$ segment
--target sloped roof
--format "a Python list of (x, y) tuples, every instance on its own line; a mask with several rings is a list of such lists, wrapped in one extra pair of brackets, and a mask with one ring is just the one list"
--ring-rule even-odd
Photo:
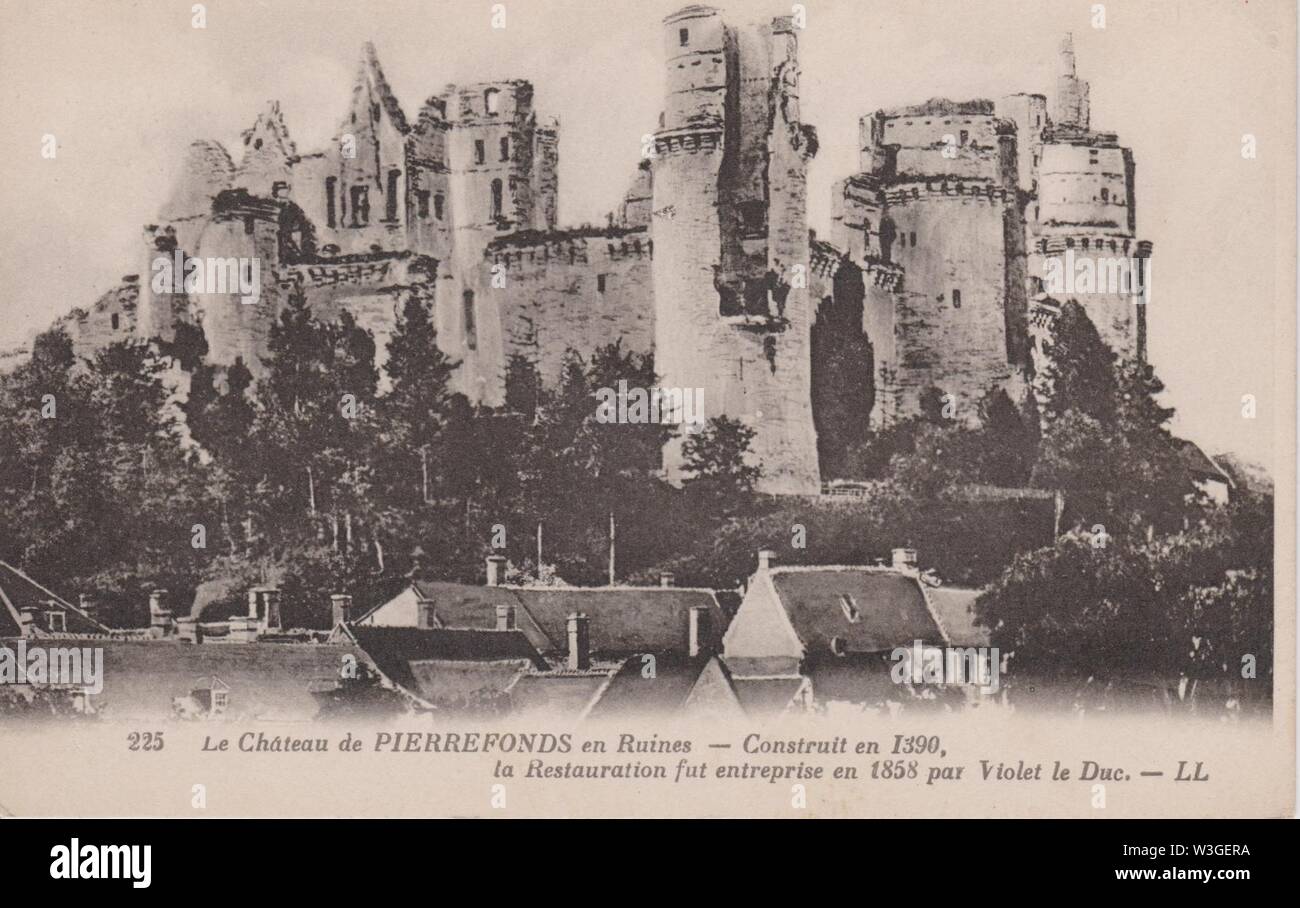
[[(108, 718), (162, 719), (173, 716), (173, 698), (189, 696), (193, 690), (210, 687), (214, 675), (230, 688), (226, 720), (307, 720), (315, 717), (320, 707), (311, 690), (335, 683), (340, 678), (345, 656), (359, 657), (359, 652), (353, 645), (323, 644), (220, 643), (193, 645), (171, 640), (158, 641), (85, 639), (83, 645), (104, 649), (103, 692), (92, 697), (92, 703)], [(67, 641), (67, 645), (77, 645), (76, 639)]]
[[(704, 607), (710, 616), (710, 627), (703, 641), (705, 648), (715, 648), (727, 626), (727, 618), (712, 591), (679, 587), (605, 587), (555, 588), (504, 586), (477, 586), (459, 583), (422, 581), (411, 584), (420, 597), (433, 603), (436, 622), (442, 628), (495, 629), (497, 605), (516, 606), (516, 625), (541, 654), (567, 653), (567, 618), (573, 612), (588, 615), (591, 653), (627, 656), (634, 653), (687, 653), (689, 648), (689, 612), (692, 607)], [(381, 604), (356, 620), (362, 624), (379, 610)]]
[(806, 681), (802, 676), (782, 678), (732, 678), (731, 682), (737, 698), (746, 714), (755, 717), (768, 716), (781, 712), (789, 706), (795, 695)]
[[(866, 653), (886, 651), (918, 641), (942, 646), (946, 641), (927, 602), (919, 580), (915, 576), (897, 571), (858, 567), (819, 567), (815, 568), (774, 568), (770, 574), (771, 582), (796, 634), (809, 655), (829, 653), (835, 639), (845, 653)], [(845, 604), (856, 610), (856, 621), (846, 613)]]
[(626, 660), (601, 693), (587, 715), (594, 719), (652, 716), (676, 714), (682, 707), (711, 656), (706, 654), (693, 657), (668, 654), (655, 657), (653, 677), (646, 677), (644, 660), (635, 656)]
[(705, 607), (710, 619), (710, 627), (703, 641), (705, 648), (715, 648), (726, 628), (726, 617), (711, 591), (676, 587), (611, 587), (558, 589), (509, 587), (531, 619), (545, 634), (551, 645), (543, 651), (567, 651), (567, 617), (578, 612), (589, 616), (590, 651), (601, 654), (668, 653), (686, 654), (689, 649), (689, 612), (692, 607)]
[(955, 646), (986, 646), (989, 639), (989, 630), (974, 623), (973, 605), (983, 591), (976, 588), (941, 586), (927, 589), (926, 593), (950, 643)]
[(1195, 476), (1203, 478), (1210, 478), (1231, 485), (1231, 481), (1227, 474), (1198, 445), (1188, 440), (1175, 438), (1174, 442), (1177, 447), (1177, 453), (1180, 461), (1189, 472)]
[(522, 632), (488, 630), (353, 626), (347, 629), (350, 636), (387, 678), (413, 691), (419, 687), (416, 674), (412, 669), (413, 663), (431, 661), (464, 662), (498, 662), (515, 661), (544, 671), (548, 666)]
[(71, 634), (92, 634), (109, 633), (110, 629), (10, 564), (0, 561), (0, 638), (21, 636), (20, 612), (30, 607), (43, 612), (52, 600), (65, 611), (67, 632)]
[(581, 718), (609, 680), (618, 666), (584, 672), (557, 672), (542, 674), (526, 674), (519, 677), (509, 690), (512, 710), (516, 712), (543, 712), (553, 717)]

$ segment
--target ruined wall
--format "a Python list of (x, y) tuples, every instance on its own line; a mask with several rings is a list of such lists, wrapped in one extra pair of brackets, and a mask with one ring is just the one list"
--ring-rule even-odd
[(627, 351), (650, 353), (654, 347), (654, 311), (651, 275), (652, 247), (647, 230), (612, 230), (586, 236), (563, 232), (530, 242), (508, 238), (491, 245), (484, 256), (487, 264), (504, 266), (505, 288), (489, 289), (488, 304), (499, 313), (500, 344), (484, 344), (487, 338), (479, 337), (480, 345), (495, 355), (479, 358), (480, 367), (493, 385), (491, 400), (498, 401), (503, 397), (506, 361), (515, 352), (535, 363), (546, 386), (557, 384), (566, 354), (571, 348), (585, 358), (598, 348), (618, 342)]
[(131, 339), (135, 334), (135, 321), (140, 288), (138, 275), (125, 275), (118, 286), (104, 294), (88, 310), (79, 308), (75, 309), (56, 324), (64, 329), (72, 340), (74, 353), (78, 358), (93, 359), (100, 350), (114, 343)]

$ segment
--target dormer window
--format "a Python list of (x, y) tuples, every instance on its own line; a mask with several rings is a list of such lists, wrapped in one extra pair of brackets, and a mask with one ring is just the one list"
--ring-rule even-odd
[(847, 620), (851, 623), (859, 623), (861, 614), (852, 595), (848, 594), (840, 594), (839, 601), (842, 610)]

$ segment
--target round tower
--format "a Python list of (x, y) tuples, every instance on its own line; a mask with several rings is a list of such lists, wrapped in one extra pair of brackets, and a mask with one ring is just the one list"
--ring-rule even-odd
[[(654, 243), (655, 363), (663, 388), (702, 400), (703, 419), (726, 415), (754, 428), (753, 460), (763, 468), (759, 487), (771, 492), (814, 493), (819, 481), (811, 403), (805, 167), (816, 146), (812, 130), (798, 122), (797, 61), (793, 30), (786, 19), (736, 30), (725, 25), (717, 9), (691, 5), (664, 19), (668, 94), (661, 129), (654, 135), (652, 229)], [(681, 436), (665, 449), (664, 464), (670, 479), (682, 476)]]

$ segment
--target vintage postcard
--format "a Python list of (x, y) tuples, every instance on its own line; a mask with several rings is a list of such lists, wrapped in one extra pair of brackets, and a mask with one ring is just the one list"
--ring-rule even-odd
[(0, 815), (19, 817), (1280, 817), (1295, 810), (1296, 10), (1295, 2), (719, 0), (721, 5), (563, 0), (51, 1), (0, 5), (0, 101), (11, 129), (0, 248)]

